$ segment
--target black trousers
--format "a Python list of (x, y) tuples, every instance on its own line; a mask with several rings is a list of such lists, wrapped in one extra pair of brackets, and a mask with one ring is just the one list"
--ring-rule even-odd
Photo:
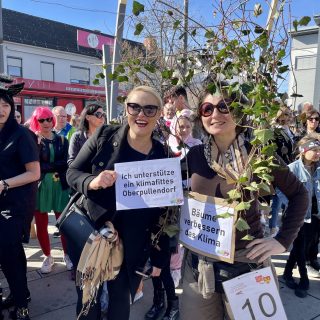
[(290, 275), (292, 275), (292, 272), (295, 265), (295, 263), (297, 263), (301, 279), (302, 278), (308, 278), (306, 266), (306, 247), (307, 247), (310, 240), (309, 236), (306, 231), (306, 228), (308, 228), (309, 223), (303, 223), (305, 224), (301, 227), (296, 239), (295, 239), (293, 243), (293, 247), (291, 251), (285, 267), (285, 274)]
[(312, 215), (312, 218), (311, 223), (307, 224), (306, 229), (306, 234), (308, 238), (306, 249), (306, 260), (309, 261), (313, 261), (317, 260), (317, 256), (319, 251), (318, 246), (319, 246), (320, 228), (320, 220), (314, 215)]
[(27, 279), (26, 275), (27, 269), (27, 261), (22, 243), (22, 239), (24, 224), (24, 219), (21, 217), (11, 217), (8, 219), (4, 217), (0, 213), (0, 265), (9, 285), (10, 291), (13, 296), (16, 308), (27, 307), (28, 305), (27, 299), (30, 294), (27, 285)]
[(152, 281), (154, 290), (155, 292), (162, 289), (162, 283), (165, 290), (168, 302), (176, 299), (174, 282), (170, 271), (170, 264), (167, 264), (161, 271), (161, 273), (159, 277), (152, 277)]

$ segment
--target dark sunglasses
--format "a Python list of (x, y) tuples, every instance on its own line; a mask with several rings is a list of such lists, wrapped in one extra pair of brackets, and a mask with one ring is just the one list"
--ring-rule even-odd
[(99, 119), (104, 118), (102, 117), (106, 118), (106, 114), (104, 112), (100, 112), (98, 111), (92, 114)]
[(144, 115), (147, 117), (154, 117), (156, 114), (159, 108), (158, 106), (154, 105), (148, 105), (142, 106), (136, 103), (127, 103), (127, 109), (129, 114), (133, 116), (137, 116), (141, 111), (142, 110)]
[(320, 118), (318, 117), (312, 117), (308, 118), (309, 121), (313, 121), (314, 120), (319, 122)]
[(227, 101), (223, 100), (225, 101), (221, 101), (216, 105), (211, 104), (213, 103), (206, 102), (201, 105), (199, 109), (199, 111), (200, 115), (204, 117), (208, 117), (212, 115), (214, 111), (214, 110), (216, 107), (218, 111), (223, 114), (227, 114), (230, 112), (228, 103), (230, 103), (233, 101)]
[(38, 119), (37, 121), (40, 123), (44, 123), (46, 121), (49, 123), (51, 123), (53, 119), (51, 116), (50, 118)]

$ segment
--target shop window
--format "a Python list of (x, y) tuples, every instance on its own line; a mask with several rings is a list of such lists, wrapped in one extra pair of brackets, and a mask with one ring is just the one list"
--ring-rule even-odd
[(22, 77), (22, 60), (21, 58), (13, 57), (7, 57), (7, 71), (8, 75), (19, 77)]
[(54, 64), (49, 62), (41, 62), (41, 79), (45, 81), (54, 81)]
[(70, 68), (70, 83), (79, 84), (84, 84), (89, 85), (90, 83), (90, 70), (89, 68), (85, 68), (72, 66)]

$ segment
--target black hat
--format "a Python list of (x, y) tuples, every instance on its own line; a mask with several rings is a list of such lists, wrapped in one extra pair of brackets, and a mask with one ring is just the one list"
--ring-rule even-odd
[(24, 87), (24, 83), (21, 83), (9, 85), (10, 84), (14, 81), (13, 80), (10, 76), (4, 74), (0, 74), (0, 95), (7, 95), (12, 97), (16, 95), (20, 92), (21, 92)]

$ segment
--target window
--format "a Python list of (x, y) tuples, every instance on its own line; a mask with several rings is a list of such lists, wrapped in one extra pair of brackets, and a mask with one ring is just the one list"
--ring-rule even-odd
[(295, 70), (311, 69), (315, 69), (316, 67), (316, 62), (317, 56), (315, 55), (311, 55), (313, 56), (304, 56), (296, 57), (295, 66)]
[(22, 60), (21, 58), (11, 57), (7, 57), (7, 71), (8, 75), (19, 77), (22, 77)]
[(71, 66), (70, 69), (70, 83), (81, 84), (85, 84), (89, 85), (90, 83), (90, 69), (86, 68)]
[(49, 62), (41, 62), (41, 79), (45, 81), (54, 81), (54, 64)]

